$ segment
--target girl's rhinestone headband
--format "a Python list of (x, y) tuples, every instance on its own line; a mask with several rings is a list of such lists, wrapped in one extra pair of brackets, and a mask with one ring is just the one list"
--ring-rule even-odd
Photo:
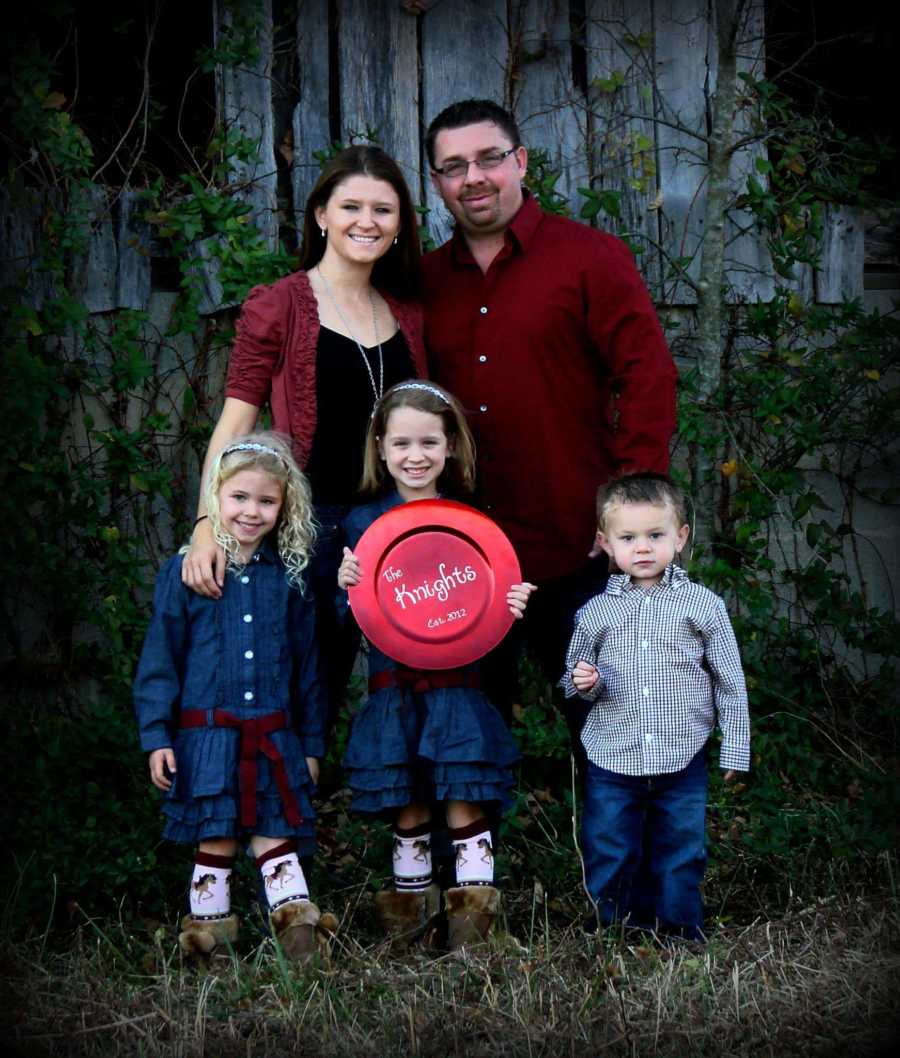
[(277, 450), (269, 446), (255, 442), (242, 442), (227, 446), (222, 452), (222, 458), (228, 455), (236, 452), (245, 451), (251, 451), (270, 455), (283, 460), (283, 454)]
[(418, 382), (406, 382), (398, 385), (393, 388), (394, 392), (409, 390), (418, 390), (428, 392), (437, 397), (446, 404), (450, 406), (450, 400), (439, 390), (435, 387), (426, 383)]

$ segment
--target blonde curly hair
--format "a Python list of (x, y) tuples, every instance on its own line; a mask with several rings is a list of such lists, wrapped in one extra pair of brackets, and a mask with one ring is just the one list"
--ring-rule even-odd
[(302, 588), (302, 573), (309, 563), (316, 539), (316, 528), (309, 484), (293, 458), (289, 439), (275, 432), (258, 432), (233, 439), (216, 456), (211, 466), (205, 494), (206, 508), (216, 541), (225, 551), (227, 568), (236, 574), (243, 569), (238, 541), (223, 529), (218, 495), (225, 482), (237, 473), (246, 470), (260, 470), (279, 483), (282, 495), (282, 505), (275, 531), (279, 556), (286, 567), (289, 583)]

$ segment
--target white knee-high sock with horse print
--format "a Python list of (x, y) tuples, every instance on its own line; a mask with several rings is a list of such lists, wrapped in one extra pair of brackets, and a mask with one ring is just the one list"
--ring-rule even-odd
[(230, 882), (235, 858), (206, 853), (199, 851), (196, 854), (189, 896), (190, 912), (196, 918), (207, 918), (211, 919), (228, 917), (230, 913)]
[(449, 836), (455, 852), (455, 871), (457, 886), (492, 886), (494, 878), (494, 857), (490, 829), (487, 821), (483, 817), (464, 827), (449, 829)]
[(286, 841), (257, 857), (256, 864), (261, 873), (270, 912), (291, 901), (302, 900), (309, 900), (308, 886), (293, 841)]
[(395, 887), (398, 892), (415, 892), (427, 890), (432, 883), (431, 830), (431, 823), (426, 823), (416, 827), (404, 828), (395, 825), (393, 847), (393, 870)]

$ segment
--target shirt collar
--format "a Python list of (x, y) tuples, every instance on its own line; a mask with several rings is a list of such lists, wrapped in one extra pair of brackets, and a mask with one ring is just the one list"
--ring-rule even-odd
[[(506, 243), (513, 251), (517, 250), (521, 253), (526, 253), (543, 218), (543, 214), (537, 202), (527, 189), (523, 189), (523, 203), (506, 230), (505, 237)], [(451, 242), (451, 252), (456, 263), (466, 265), (476, 263), (460, 226), (456, 224)]]
[[(668, 590), (676, 590), (689, 582), (688, 574), (684, 569), (673, 562), (668, 564), (661, 580), (649, 591)], [(621, 595), (628, 591), (646, 591), (632, 581), (631, 577), (626, 574), (615, 574), (610, 577), (604, 594)]]
[(387, 486), (384, 492), (375, 500), (381, 513), (385, 513), (395, 507), (405, 502), (393, 484)]
[(268, 533), (262, 541), (248, 564), (259, 562), (274, 563), (278, 558), (278, 553), (276, 543), (277, 531)]
[[(418, 500), (406, 501), (402, 498), (396, 488), (392, 486), (375, 501), (379, 504), (382, 513), (385, 513), (394, 507), (406, 502), (419, 502)], [(433, 499), (443, 500), (452, 498), (439, 492)]]

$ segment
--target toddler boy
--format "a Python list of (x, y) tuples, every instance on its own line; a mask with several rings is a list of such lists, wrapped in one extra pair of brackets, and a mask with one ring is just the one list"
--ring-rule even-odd
[(684, 495), (665, 475), (642, 473), (617, 479), (598, 491), (598, 542), (621, 572), (611, 576), (605, 591), (579, 610), (561, 685), (568, 697), (578, 696), (593, 703), (581, 735), (588, 758), (582, 832), (587, 887), (601, 924), (621, 923), (696, 940), (702, 939), (703, 913), (700, 886), (705, 866), (706, 742), (717, 720), (723, 735), (719, 762), (727, 782), (749, 767), (749, 720), (745, 685), (737, 644), (723, 601), (708, 589), (692, 582), (675, 562), (689, 536)]

